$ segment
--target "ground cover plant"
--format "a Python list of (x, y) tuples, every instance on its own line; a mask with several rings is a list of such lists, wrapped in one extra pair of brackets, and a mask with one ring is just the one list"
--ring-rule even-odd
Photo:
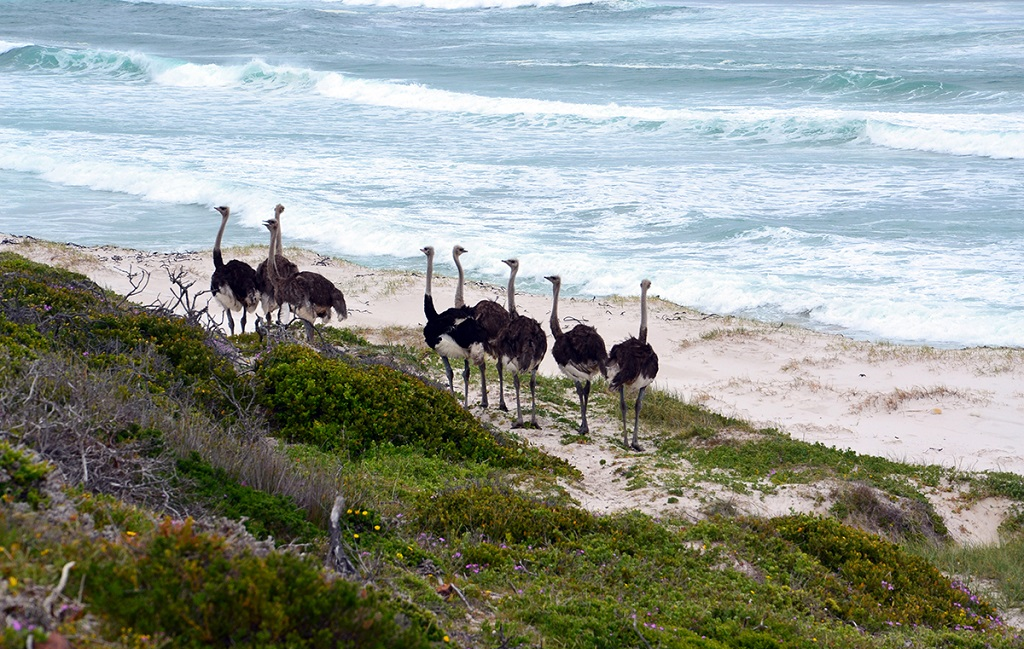
[[(445, 390), (402, 368), (418, 357), (412, 349), (391, 365), (357, 336), (335, 334), (318, 349), (279, 340), (261, 343), (250, 334), (232, 339), (159, 310), (131, 306), (75, 275), (0, 254), (0, 605), (6, 618), (4, 646), (24, 646), (57, 631), (78, 647), (327, 646), (429, 647), (1018, 647), (1022, 641), (970, 579), (973, 570), (939, 571), (944, 559), (818, 515), (659, 520), (638, 512), (598, 516), (574, 503), (561, 486), (580, 477), (570, 465), (476, 420)], [(670, 466), (675, 457), (730, 473), (735, 484), (769, 485), (822, 475), (859, 477), (884, 493), (913, 495), (947, 477), (810, 445), (805, 447), (655, 392), (645, 410), (666, 433), (653, 461)], [(1010, 475), (975, 477), (976, 494), (1014, 494), (1021, 484)], [(987, 578), (1010, 574), (1005, 566), (975, 570)], [(554, 395), (566, 388), (554, 378), (547, 388)]]

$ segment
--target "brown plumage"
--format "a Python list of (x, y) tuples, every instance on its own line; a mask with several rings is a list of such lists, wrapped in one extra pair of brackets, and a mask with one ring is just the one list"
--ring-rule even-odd
[(331, 321), (332, 307), (342, 321), (347, 318), (347, 308), (343, 294), (330, 280), (316, 273), (303, 271), (287, 277), (283, 277), (277, 273), (276, 263), (270, 261), (276, 259), (278, 221), (270, 220), (264, 223), (270, 232), (270, 246), (268, 256), (268, 278), (274, 286), (275, 295), (282, 305), (287, 304), (294, 315), (304, 322), (308, 342), (313, 342), (314, 321), (319, 318), (324, 322)]
[[(481, 300), (472, 310), (474, 320), (484, 333), (486, 339), (483, 344), (485, 354), (495, 358), (499, 379), (499, 410), (508, 411), (504, 396), (504, 367), (495, 344), (499, 333), (508, 324), (509, 316), (505, 308), (492, 300)], [(465, 278), (460, 256), (469, 251), (457, 244), (453, 249), (453, 256), (458, 272), (458, 280), (455, 297), (455, 308), (465, 307), (464, 292)], [(486, 356), (481, 356), (478, 365), (481, 378), (481, 406), (486, 409), (489, 405), (486, 378)], [(468, 376), (468, 359), (464, 375)]]
[(580, 404), (581, 417), (580, 434), (588, 434), (587, 410), (592, 379), (605, 375), (608, 358), (605, 342), (594, 327), (580, 323), (563, 334), (558, 317), (558, 302), (561, 284), (560, 276), (555, 275), (546, 277), (553, 284), (553, 301), (550, 322), (550, 326), (554, 340), (552, 354), (561, 372), (574, 381)]
[(509, 410), (504, 398), (504, 364), (502, 360), (500, 351), (497, 346), (497, 339), (502, 330), (508, 325), (510, 318), (509, 314), (505, 307), (492, 300), (482, 300), (473, 307), (474, 318), (486, 333), (486, 340), (484, 344), (485, 353), (495, 359), (499, 382), (499, 409), (503, 411)]
[[(650, 280), (644, 279), (641, 283), (641, 320), (638, 338), (630, 338), (613, 346), (609, 354), (608, 373), (610, 389), (619, 391), (622, 421), (624, 436), (624, 445), (639, 451), (644, 450), (638, 443), (638, 426), (643, 397), (646, 389), (654, 380), (658, 372), (658, 357), (647, 340), (647, 292), (651, 285)], [(628, 443), (628, 432), (626, 426), (626, 410), (625, 389), (638, 390), (635, 405), (635, 416), (632, 443)]]
[(223, 261), (221, 246), (222, 238), (230, 213), (230, 208), (224, 205), (214, 208), (222, 215), (222, 221), (217, 234), (213, 251), (214, 271), (211, 277), (211, 291), (216, 299), (224, 308), (231, 335), (234, 335), (234, 322), (231, 311), (241, 311), (241, 332), (244, 333), (245, 329), (247, 312), (254, 312), (258, 303), (258, 293), (256, 287), (256, 271), (246, 263), (238, 260)]
[(514, 427), (524, 427), (520, 402), (520, 374), (530, 373), (531, 404), (531, 427), (539, 428), (536, 417), (536, 372), (547, 350), (547, 339), (540, 325), (536, 320), (517, 313), (515, 305), (515, 280), (519, 267), (518, 259), (503, 260), (511, 269), (507, 298), (508, 302), (509, 322), (498, 335), (496, 342), (503, 364), (513, 375), (517, 407), (517, 420)]
[[(274, 287), (268, 276), (267, 260), (262, 260), (256, 269), (256, 287), (259, 294), (260, 304), (268, 325), (271, 323), (271, 315), (275, 310), (278, 314), (277, 321), (281, 323), (280, 303), (277, 299), (274, 291)], [(283, 205), (279, 204), (275, 207), (275, 219), (278, 223), (276, 247), (278, 252), (275, 256), (277, 273), (281, 277), (288, 277), (299, 272), (298, 266), (286, 258), (280, 251), (282, 250), (280, 224), (280, 216), (285, 209)]]

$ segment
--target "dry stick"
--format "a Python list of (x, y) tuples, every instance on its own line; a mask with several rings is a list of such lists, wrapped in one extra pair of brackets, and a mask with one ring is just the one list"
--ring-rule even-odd
[(453, 582), (449, 584), (452, 588), (459, 596), (466, 605), (468, 609), (472, 609), (472, 607), (462, 592)]
[(67, 563), (63, 566), (60, 579), (57, 585), (54, 589), (44, 600), (43, 604), (44, 610), (50, 617), (54, 617), (53, 608), (56, 599), (61, 594), (67, 583), (71, 569), (77, 564), (73, 561)]
[(328, 554), (328, 564), (337, 571), (346, 575), (353, 575), (357, 573), (356, 568), (346, 554), (341, 544), (340, 515), (345, 506), (345, 497), (339, 494), (335, 499), (330, 516), (330, 548)]
[(649, 642), (647, 640), (641, 633), (637, 627), (636, 617), (633, 620), (633, 628), (637, 635), (641, 639), (648, 649), (653, 649)]

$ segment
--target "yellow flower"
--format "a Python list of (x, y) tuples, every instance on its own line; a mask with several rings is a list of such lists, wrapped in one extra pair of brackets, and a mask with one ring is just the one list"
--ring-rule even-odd
[(18, 580), (13, 576), (12, 576), (8, 578), (8, 583), (11, 588), (15, 588), (18, 584)]
[(359, 538), (359, 535), (359, 534), (357, 533), (353, 534), (353, 536), (356, 540), (357, 539)]
[(353, 510), (352, 509), (348, 509), (347, 512), (348, 514), (352, 514), (353, 512)]
[(377, 531), (381, 530), (380, 529), (380, 525), (375, 525), (374, 528)]
[(450, 641), (450, 639), (448, 635), (444, 635), (443, 640), (445, 643), (449, 643)]
[(138, 534), (136, 532), (132, 531), (126, 531), (126, 535), (129, 537), (134, 537)]
[(400, 552), (398, 552), (396, 556), (400, 560), (404, 559), (404, 557), (402, 553)]
[(364, 510), (362, 513), (363, 517), (364, 516), (368, 515), (368, 511)]

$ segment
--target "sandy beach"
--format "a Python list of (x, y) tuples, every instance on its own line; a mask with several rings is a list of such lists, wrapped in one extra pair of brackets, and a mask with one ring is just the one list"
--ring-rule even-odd
[[(987, 348), (945, 350), (863, 342), (788, 326), (700, 313), (660, 300), (656, 285), (651, 288), (650, 340), (661, 360), (656, 387), (724, 414), (781, 430), (795, 438), (904, 462), (940, 465), (970, 471), (1005, 471), (1024, 475), (1024, 350)], [(210, 251), (168, 254), (113, 248), (54, 244), (16, 235), (0, 235), (0, 247), (37, 261), (81, 272), (101, 285), (122, 294), (132, 289), (129, 273), (149, 272), (149, 285), (132, 299), (139, 303), (166, 302), (173, 296), (167, 270), (183, 269), (194, 282), (193, 292), (208, 288), (213, 265)], [(417, 339), (408, 332), (423, 327), (423, 273), (375, 270), (289, 248), (286, 254), (304, 268), (316, 270), (334, 281), (345, 293), (351, 315), (342, 325), (360, 329), (372, 340)], [(559, 314), (597, 327), (609, 346), (638, 332), (639, 310), (636, 298), (561, 299)], [(620, 484), (612, 493), (601, 493), (597, 476), (576, 495), (586, 506), (600, 510), (634, 506), (660, 512), (665, 500), (642, 491), (626, 493)], [(585, 454), (559, 444), (560, 432), (546, 431), (530, 439), (572, 460), (583, 472), (597, 475), (622, 461), (621, 452), (589, 447)], [(991, 542), (1004, 508), (985, 502), (959, 515), (962, 539)], [(520, 311), (547, 324), (552, 296), (516, 294)], [(505, 300), (505, 288), (468, 280), (466, 303), (487, 299)], [(763, 513), (785, 513), (800, 496), (795, 492), (756, 504)], [(456, 288), (454, 278), (434, 275), (434, 296), (439, 305), (447, 305)], [(261, 248), (225, 250), (225, 258), (240, 258), (256, 266), (266, 253)], [(559, 372), (549, 354), (540, 369), (551, 376)], [(479, 388), (471, 388), (471, 405), (479, 399)], [(211, 304), (210, 313), (221, 314), (218, 304)], [(606, 455), (613, 463), (598, 464)]]

